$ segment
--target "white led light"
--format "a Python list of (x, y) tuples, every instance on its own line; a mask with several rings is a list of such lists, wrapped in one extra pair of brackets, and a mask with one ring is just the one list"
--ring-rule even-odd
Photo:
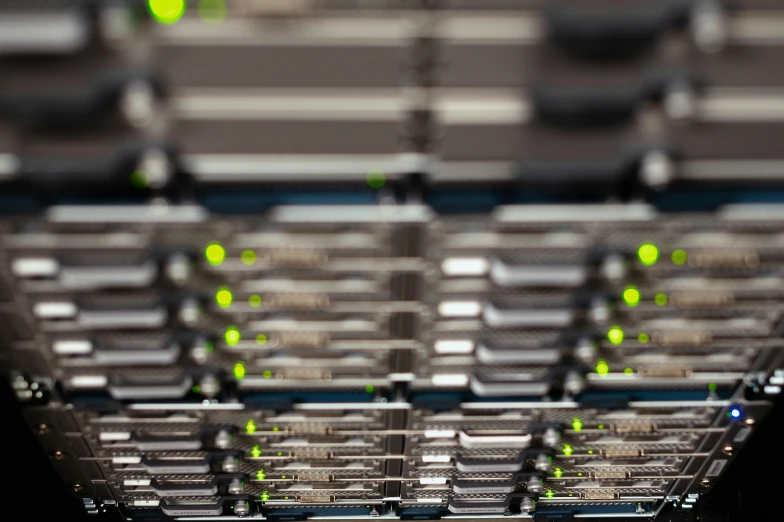
[(55, 354), (62, 355), (82, 355), (91, 353), (93, 349), (92, 342), (85, 340), (65, 340), (53, 342), (52, 349)]
[(434, 343), (434, 352), (441, 355), (448, 355), (469, 354), (474, 351), (474, 343), (470, 340), (439, 340)]
[(453, 438), (457, 435), (455, 430), (425, 430), (424, 434), (425, 438)]
[(125, 479), (123, 483), (126, 486), (148, 486), (151, 484), (151, 480), (147, 479), (146, 480), (142, 479)]
[(105, 387), (108, 383), (107, 377), (102, 375), (83, 375), (81, 376), (75, 376), (70, 379), (70, 383), (72, 387), (81, 388), (96, 388)]
[(448, 455), (422, 455), (421, 459), (423, 463), (448, 463), (451, 461), (451, 457)]
[(38, 318), (45, 319), (70, 318), (75, 317), (78, 312), (76, 305), (70, 302), (42, 302), (34, 305), (33, 312)]
[(12, 262), (11, 269), (14, 274), (18, 277), (50, 277), (56, 275), (59, 270), (59, 264), (55, 259), (41, 258), (29, 258), (25, 259), (17, 259)]
[(445, 477), (424, 477), (420, 478), (420, 484), (446, 484), (447, 478)]
[(112, 457), (112, 464), (137, 464), (141, 463), (141, 456), (125, 456), (123, 457)]
[(160, 500), (141, 500), (137, 499), (133, 501), (133, 505), (136, 506), (142, 506), (155, 507), (159, 505), (160, 504)]
[(449, 387), (458, 387), (467, 386), (469, 381), (469, 376), (466, 374), (435, 374), (431, 376), (431, 381), (434, 386)]
[(447, 276), (481, 276), (486, 274), (489, 269), (489, 264), (487, 260), (482, 258), (447, 258), (442, 262), (441, 267), (443, 274)]
[(480, 315), (482, 310), (482, 306), (480, 302), (476, 301), (447, 301), (439, 304), (438, 309), (439, 314), (444, 317), (476, 317)]
[(131, 432), (101, 432), (99, 435), (99, 440), (104, 441), (125, 441), (130, 440), (131, 436)]

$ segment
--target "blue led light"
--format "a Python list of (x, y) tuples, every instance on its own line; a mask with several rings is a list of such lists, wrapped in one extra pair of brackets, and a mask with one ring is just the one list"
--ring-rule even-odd
[(732, 418), (738, 418), (741, 416), (741, 412), (740, 409), (736, 408), (732, 408), (730, 411), (730, 414)]

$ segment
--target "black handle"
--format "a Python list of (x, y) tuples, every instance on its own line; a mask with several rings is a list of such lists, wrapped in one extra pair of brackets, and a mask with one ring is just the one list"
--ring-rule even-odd
[(462, 453), (457, 453), (455, 460), (458, 471), (466, 473), (489, 473), (518, 472), (523, 469), (527, 461), (531, 461), (535, 459), (540, 455), (544, 455), (552, 458), (554, 451), (549, 448), (531, 448), (521, 451), (512, 457), (504, 459), (476, 457), (463, 455)]
[(473, 375), (470, 380), (469, 389), (476, 395), (480, 397), (529, 397), (544, 396), (548, 394), (553, 386), (551, 380), (539, 380), (519, 381), (515, 380), (501, 381), (483, 381), (480, 377)]
[(491, 481), (482, 481), (462, 479), (455, 475), (451, 479), (451, 485), (454, 493), (467, 495), (478, 494), (506, 494), (514, 492), (517, 487), (518, 481), (517, 474), (513, 474), (511, 478)]
[(178, 451), (188, 450), (195, 451), (202, 449), (202, 441), (199, 435), (193, 436), (155, 437), (141, 435), (134, 433), (132, 439), (138, 449), (142, 451)]
[(126, 142), (105, 155), (74, 158), (40, 157), (20, 157), (17, 167), (7, 182), (9, 190), (20, 190), (36, 195), (64, 196), (75, 195), (82, 197), (119, 194), (132, 195), (143, 195), (150, 189), (151, 183), (146, 173), (141, 170), (144, 155), (153, 152), (160, 153), (170, 162), (171, 174), (167, 182), (170, 187), (178, 169), (173, 148), (167, 142), (142, 140)]
[(220, 499), (214, 504), (179, 504), (169, 503), (166, 499), (162, 499), (160, 505), (163, 512), (167, 515), (173, 517), (198, 516), (218, 516), (222, 514), (224, 500)]
[(517, 364), (540, 365), (555, 364), (562, 358), (563, 348), (555, 347), (519, 346), (514, 347), (506, 346), (501, 347), (492, 345), (491, 343), (482, 342), (477, 344), (475, 355), (477, 360), (484, 364)]
[(120, 400), (147, 400), (160, 398), (171, 399), (180, 399), (187, 395), (191, 388), (192, 384), (192, 379), (188, 376), (184, 376), (179, 378), (177, 382), (151, 383), (147, 384), (127, 383), (110, 383), (107, 387), (109, 394), (114, 398)]
[(518, 162), (515, 171), (515, 175), (522, 189), (561, 194), (579, 194), (584, 197), (593, 196), (607, 197), (614, 194), (627, 199), (639, 185), (640, 167), (645, 156), (652, 152), (661, 152), (674, 160), (678, 159), (678, 154), (670, 146), (651, 144), (629, 146), (615, 157), (605, 161), (539, 162), (525, 158)]
[(217, 481), (214, 477), (210, 482), (190, 483), (160, 483), (155, 477), (151, 481), (152, 488), (157, 492), (159, 496), (166, 497), (206, 496), (213, 496), (218, 493)]
[(696, 76), (688, 73), (650, 73), (631, 87), (619, 89), (592, 89), (554, 88), (550, 86), (535, 86), (531, 89), (530, 98), (535, 117), (539, 122), (553, 126), (574, 128), (611, 126), (626, 123), (633, 119), (638, 110), (646, 103), (661, 101), (670, 89), (681, 88), (696, 90), (702, 87), (704, 82)]
[(543, 189), (547, 191), (556, 191), (560, 193), (592, 193), (611, 194), (623, 188), (631, 182), (634, 174), (634, 160), (625, 154), (607, 161), (573, 162), (538, 162), (527, 159), (521, 160), (517, 165), (516, 176), (523, 188), (534, 189)]
[(454, 492), (458, 494), (506, 494), (515, 492), (522, 481), (528, 481), (532, 478), (543, 480), (546, 475), (544, 472), (516, 472), (509, 478), (501, 478), (497, 480), (474, 480), (462, 478), (455, 474), (451, 478), (451, 485)]
[(460, 500), (450, 497), (448, 503), (448, 511), (459, 514), (478, 513), (506, 513), (512, 505), (517, 504), (518, 506), (523, 499), (530, 499), (535, 501), (539, 495), (528, 493), (509, 493), (504, 500), (489, 502), (482, 501), (478, 502), (469, 500)]
[(559, 127), (594, 127), (615, 125), (626, 122), (632, 119), (640, 104), (644, 99), (638, 88), (626, 89), (610, 89), (602, 91), (554, 89), (549, 87), (535, 86), (530, 90), (530, 99), (536, 120), (540, 122)]
[(143, 458), (142, 463), (149, 473), (154, 474), (206, 474), (210, 472), (210, 464), (208, 459), (176, 460)]
[(600, 8), (582, 7), (572, 8), (561, 5), (548, 4), (545, 8), (544, 15), (549, 39), (558, 47), (573, 58), (592, 61), (616, 61), (633, 59), (650, 51), (667, 31), (683, 25), (687, 22), (691, 2), (687, 0), (663, 0), (645, 8)]
[(514, 458), (506, 459), (471, 458), (460, 453), (458, 453), (455, 460), (458, 471), (469, 473), (516, 472), (523, 468), (525, 461), (525, 453), (521, 450)]
[(57, 132), (70, 132), (91, 130), (117, 115), (117, 109), (124, 91), (127, 87), (135, 82), (142, 82), (148, 85), (156, 97), (162, 95), (163, 89), (160, 80), (150, 72), (132, 72), (125, 71), (104, 74), (95, 78), (90, 85), (82, 89), (70, 91), (24, 92), (0, 92), (0, 119), (10, 121), (28, 131)]

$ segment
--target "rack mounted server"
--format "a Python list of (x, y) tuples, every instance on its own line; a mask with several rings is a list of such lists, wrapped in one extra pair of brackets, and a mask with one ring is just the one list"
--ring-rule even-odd
[(784, 126), (784, 78), (776, 67), (784, 55), (784, 12), (775, 1), (683, 0), (587, 3), (526, 0), (155, 0), (5, 1), (0, 4), (0, 330), (8, 374), (26, 420), (68, 489), (84, 502), (85, 514), (137, 520), (250, 517), (281, 521), (315, 519), (489, 520), (509, 516), (540, 521), (579, 518), (653, 519), (664, 512), (694, 512), (773, 407), (784, 383), (784, 158), (778, 138)]

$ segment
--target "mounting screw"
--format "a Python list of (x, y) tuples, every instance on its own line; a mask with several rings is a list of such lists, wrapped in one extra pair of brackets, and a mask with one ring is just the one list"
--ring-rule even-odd
[(165, 272), (168, 278), (177, 285), (182, 285), (188, 280), (193, 270), (191, 262), (187, 255), (180, 253), (175, 253), (166, 261)]
[(238, 500), (235, 504), (233, 510), (234, 514), (239, 517), (243, 517), (249, 514), (250, 510), (249, 502), (242, 500)]
[(730, 445), (726, 445), (722, 450), (722, 452), (726, 455), (730, 456), (733, 454), (734, 448)]
[(706, 488), (712, 485), (712, 483), (709, 479), (705, 478), (700, 481), (700, 486)]
[[(146, 127), (152, 122), (155, 111), (155, 94), (151, 85), (146, 80), (135, 80), (126, 86), (120, 100), (120, 111), (130, 125), (137, 127)], [(158, 181), (157, 175), (154, 179)]]
[(72, 485), (72, 489), (74, 492), (78, 492), (83, 490), (83, 486), (82, 485), (77, 483)]
[(52, 457), (55, 459), (60, 460), (64, 458), (65, 458), (66, 454), (63, 452), (59, 450), (57, 450), (53, 452)]
[(727, 16), (720, 3), (712, 0), (706, 0), (701, 2), (696, 2), (691, 18), (690, 29), (693, 41), (702, 52), (709, 53), (715, 53), (722, 49), (726, 43), (728, 38), (728, 31)]
[(46, 424), (42, 423), (37, 426), (36, 430), (39, 435), (41, 435), (49, 432), (50, 430), (49, 426)]
[(658, 150), (654, 150), (647, 153), (642, 157), (640, 166), (642, 179), (647, 185), (655, 190), (660, 190), (670, 183), (675, 178), (675, 166), (669, 155), (665, 152)]

